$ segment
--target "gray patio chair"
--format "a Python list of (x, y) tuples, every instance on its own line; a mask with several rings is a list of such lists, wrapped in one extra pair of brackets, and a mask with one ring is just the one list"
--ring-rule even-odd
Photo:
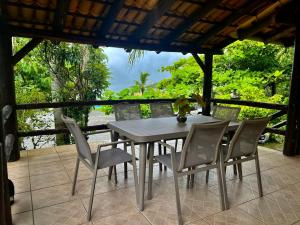
[[(159, 162), (165, 165), (172, 170), (173, 174), (175, 188), (177, 209), (178, 223), (179, 225), (183, 224), (180, 201), (178, 182), (178, 178), (184, 176), (193, 174), (210, 169), (217, 168), (218, 180), (220, 196), (220, 204), (223, 211), (224, 209), (223, 192), (221, 176), (220, 163), (217, 161), (219, 156), (219, 150), (222, 138), (230, 121), (223, 121), (221, 122), (202, 124), (193, 124), (187, 137), (181, 152), (176, 152), (174, 147), (160, 141), (159, 144), (163, 145), (171, 150), (171, 154), (156, 156), (155, 159)], [(149, 165), (148, 199), (152, 198), (153, 163), (153, 150), (150, 154)]]
[(238, 118), (241, 108), (235, 107), (221, 106), (217, 105), (213, 107), (212, 117), (219, 119), (226, 120), (228, 120), (236, 122), (238, 121)]
[[(150, 107), (151, 115), (152, 118), (159, 118), (175, 116), (172, 105), (172, 103), (168, 102), (158, 102), (154, 103), (150, 103)], [(158, 154), (161, 155), (162, 153), (162, 149), (161, 145), (158, 145)], [(178, 141), (178, 139), (176, 139), (175, 142), (175, 149), (177, 149)], [(162, 170), (162, 165), (163, 164), (159, 163), (159, 168), (161, 172)], [(164, 146), (164, 153), (165, 155), (167, 150)], [(148, 159), (149, 157), (149, 148), (148, 150)], [(164, 140), (162, 141), (166, 143), (167, 140)], [(166, 167), (165, 165), (165, 169), (166, 171)]]
[[(223, 120), (229, 120), (235, 122), (239, 121), (238, 120), (238, 118), (241, 108), (236, 107), (232, 107), (215, 105), (213, 108), (212, 117)], [(223, 141), (226, 143), (224, 144), (228, 144), (233, 134), (234, 133), (226, 133), (223, 138)], [(241, 165), (233, 165), (233, 169), (234, 175), (237, 175), (237, 166), (240, 173), (242, 170)], [(206, 176), (206, 183), (208, 183), (209, 177), (209, 171), (207, 171)]]
[(228, 210), (229, 206), (226, 187), (225, 170), (226, 166), (230, 165), (239, 164), (251, 160), (255, 160), (256, 168), (257, 179), (259, 192), (259, 196), (262, 197), (263, 193), (261, 181), (261, 176), (259, 162), (257, 147), (259, 138), (262, 133), (266, 127), (270, 119), (268, 118), (264, 118), (260, 119), (252, 120), (247, 120), (243, 121), (237, 130), (230, 143), (226, 154), (224, 159), (223, 154), (220, 154), (220, 161), (222, 174), (223, 184), (224, 200), (225, 208)]
[(116, 146), (121, 143), (127, 143), (130, 141), (126, 140), (121, 141), (102, 144), (98, 145), (96, 153), (92, 153), (90, 147), (75, 120), (65, 116), (62, 116), (62, 119), (65, 124), (74, 138), (76, 146), (77, 153), (77, 157), (74, 176), (72, 188), (72, 195), (74, 195), (77, 178), (78, 171), (79, 167), (79, 163), (82, 162), (93, 174), (93, 178), (91, 187), (91, 191), (89, 204), (87, 218), (89, 221), (91, 218), (91, 212), (93, 203), (94, 193), (97, 175), (97, 171), (100, 169), (116, 166), (118, 164), (126, 162), (132, 162), (134, 172), (134, 176), (135, 182), (137, 182), (136, 165), (135, 157), (134, 153), (131, 155), (119, 148), (115, 147), (105, 150), (101, 150), (101, 148), (109, 146)]
[[(115, 115), (115, 119), (116, 121), (129, 120), (133, 120), (140, 119), (142, 118), (141, 114), (140, 105), (138, 104), (131, 104), (127, 102), (123, 102), (125, 103), (120, 103), (113, 106), (114, 113)], [(124, 178), (127, 179), (128, 177), (128, 173), (127, 164), (125, 161), (124, 166)], [(116, 175), (116, 167), (114, 167), (109, 169), (109, 179), (111, 179), (112, 171), (113, 168), (115, 172), (115, 177)], [(127, 152), (127, 143), (125, 142), (123, 147), (125, 152)], [(123, 140), (128, 139), (125, 137), (121, 136), (120, 139)]]

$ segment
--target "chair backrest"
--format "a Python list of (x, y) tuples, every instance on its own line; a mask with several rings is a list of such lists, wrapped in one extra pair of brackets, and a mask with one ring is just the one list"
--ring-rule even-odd
[(158, 102), (156, 103), (150, 103), (151, 115), (152, 118), (156, 118), (167, 117), (174, 116), (174, 112), (172, 107), (172, 103), (166, 102)]
[(226, 161), (234, 157), (248, 156), (251, 155), (256, 154), (258, 142), (259, 138), (266, 127), (270, 119), (271, 118), (261, 118), (263, 119), (248, 120), (244, 120), (241, 124), (237, 130), (230, 143), (226, 158), (225, 159)]
[(87, 159), (90, 163), (90, 165), (93, 165), (93, 161), (92, 159), (90, 147), (85, 137), (82, 133), (78, 125), (74, 119), (62, 115), (61, 118), (66, 125), (70, 132), (74, 138), (78, 155), (85, 159)]
[(178, 169), (179, 172), (183, 169), (199, 165), (199, 161), (202, 164), (208, 164), (215, 163), (218, 157), (221, 141), (223, 136), (230, 121), (223, 121), (219, 122), (202, 124), (192, 124), (190, 131), (187, 137), (181, 153), (181, 157)]
[(212, 117), (219, 119), (225, 120), (236, 121), (238, 120), (238, 116), (240, 112), (241, 109), (237, 107), (233, 107), (221, 106), (217, 105), (213, 107)]
[(114, 110), (115, 116), (116, 121), (129, 120), (141, 119), (141, 113), (140, 106), (141, 105), (137, 104), (121, 103), (113, 106)]

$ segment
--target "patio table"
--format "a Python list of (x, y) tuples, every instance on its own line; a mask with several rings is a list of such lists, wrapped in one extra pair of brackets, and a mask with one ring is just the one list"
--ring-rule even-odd
[[(221, 120), (209, 116), (197, 115), (188, 116), (186, 123), (177, 123), (176, 117), (154, 118), (135, 120), (114, 121), (108, 123), (108, 127), (114, 131), (113, 141), (117, 140), (119, 136), (124, 136), (131, 140), (136, 144), (140, 144), (139, 155), (139, 172), (138, 187), (136, 187), (138, 207), (141, 212), (144, 208), (145, 175), (146, 167), (147, 143), (151, 144), (152, 149), (154, 146), (154, 142), (162, 140), (169, 139), (185, 138), (189, 132), (190, 128), (193, 123), (208, 123), (217, 122)], [(236, 130), (240, 123), (234, 122), (230, 122), (228, 127), (228, 131), (232, 131)]]

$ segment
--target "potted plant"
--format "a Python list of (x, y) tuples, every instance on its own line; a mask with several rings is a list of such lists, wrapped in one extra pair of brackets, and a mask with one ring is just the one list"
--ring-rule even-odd
[(185, 97), (184, 96), (180, 96), (176, 101), (174, 104), (176, 110), (178, 111), (177, 120), (179, 123), (183, 123), (186, 122), (187, 119), (186, 114), (190, 113), (191, 109), (189, 100)]

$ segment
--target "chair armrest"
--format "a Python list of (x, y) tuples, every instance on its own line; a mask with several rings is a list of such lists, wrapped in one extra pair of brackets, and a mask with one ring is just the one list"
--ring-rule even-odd
[(128, 143), (126, 142), (130, 143), (132, 141), (128, 140), (122, 140), (124, 141), (119, 141), (107, 143), (101, 144), (98, 145), (98, 150), (102, 148), (103, 147), (115, 145), (123, 143)]
[(104, 129), (106, 130), (101, 130), (94, 132), (84, 132), (83, 135), (88, 136), (88, 135), (92, 135), (104, 133), (109, 133), (107, 132), (112, 133), (112, 130), (110, 129)]
[(175, 151), (175, 148), (172, 146), (166, 143), (160, 141), (156, 143), (158, 143), (158, 144), (170, 149), (171, 151)]

